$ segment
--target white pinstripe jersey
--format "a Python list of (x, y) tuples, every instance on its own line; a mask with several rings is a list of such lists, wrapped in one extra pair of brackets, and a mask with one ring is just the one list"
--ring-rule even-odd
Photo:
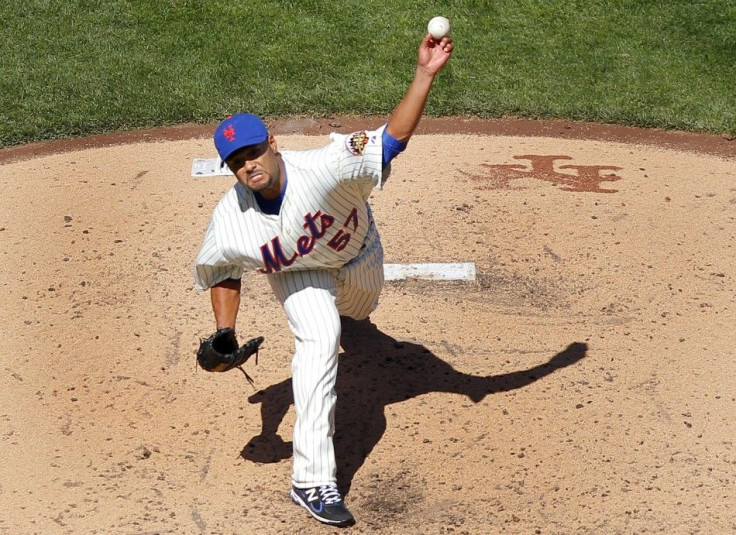
[(331, 134), (331, 143), (322, 148), (304, 151), (281, 151), (287, 178), (287, 186), (279, 214), (271, 216), (261, 211), (252, 192), (239, 182), (221, 199), (214, 211), (195, 264), (195, 288), (204, 290), (228, 278), (240, 278), (245, 270), (256, 270), (266, 274), (288, 270), (298, 270), (339, 268), (357, 256), (360, 251), (372, 220), (367, 201), (373, 188), (380, 185), (383, 177), (382, 160), (382, 138), (384, 126), (374, 131), (357, 132), (349, 135)]

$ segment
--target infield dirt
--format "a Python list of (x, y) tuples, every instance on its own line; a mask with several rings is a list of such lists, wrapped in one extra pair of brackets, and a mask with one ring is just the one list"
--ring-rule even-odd
[[(388, 263), (475, 262), (479, 275), (475, 282), (389, 282), (369, 325), (345, 325), (340, 359), (336, 440), (340, 483), (358, 523), (348, 532), (370, 534), (723, 534), (736, 532), (736, 142), (720, 137), (559, 123), (425, 119), (384, 187), (371, 198)], [(246, 364), (257, 392), (238, 371), (211, 375), (195, 367), (194, 351), (214, 327), (208, 294), (193, 291), (192, 265), (214, 205), (232, 184), (232, 177), (191, 178), (192, 159), (215, 156), (208, 127), (187, 127), (0, 149), (0, 229), (4, 300), (0, 318), (5, 341), (0, 379), (0, 534), (141, 534), (332, 533), (288, 501), (293, 415), (289, 377), (293, 341), (284, 315), (262, 275), (246, 276), (238, 329), (242, 337), (265, 335), (258, 365)], [(322, 146), (331, 132), (378, 126), (380, 118), (277, 121), (271, 125), (283, 150)]]

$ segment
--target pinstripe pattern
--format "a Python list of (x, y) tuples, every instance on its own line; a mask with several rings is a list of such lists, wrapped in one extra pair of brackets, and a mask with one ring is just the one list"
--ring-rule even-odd
[[(261, 212), (253, 195), (246, 187), (236, 184), (217, 205), (196, 262), (195, 273), (195, 286), (202, 291), (234, 275), (234, 265), (245, 270), (269, 270), (263, 255), (264, 246), (274, 256), (274, 240), (278, 241), (280, 253), (292, 263), (278, 265), (269, 271), (340, 268), (357, 256), (362, 246), (371, 223), (367, 201), (372, 189), (381, 183), (383, 172), (381, 164), (381, 137), (383, 128), (368, 133), (373, 141), (367, 145), (362, 156), (350, 154), (346, 147), (348, 136), (333, 134), (331, 143), (323, 148), (306, 151), (282, 151), (282, 155), (286, 170), (288, 185), (279, 215), (269, 215)], [(307, 254), (300, 254), (299, 243), (311, 237), (305, 220), (318, 214), (331, 216), (334, 221)]]
[(337, 374), (337, 361), (341, 325), (336, 306), (336, 286), (333, 272), (316, 270), (308, 272), (283, 272), (269, 276), (269, 280), (289, 319), (289, 324), (295, 336), (295, 352), (292, 362), (292, 379), (295, 409), (297, 416), (294, 429), (293, 485), (301, 488), (336, 483), (336, 468), (332, 438), (334, 431), (334, 413), (336, 398), (334, 387)]
[(349, 317), (359, 320), (367, 318), (378, 305), (378, 299), (384, 283), (383, 260), (383, 249), (375, 224), (371, 224), (365, 243), (365, 248), (360, 255), (340, 269), (337, 278), (338, 290), (337, 307), (340, 315)]
[(382, 168), (382, 129), (367, 132), (368, 143), (361, 154), (350, 150), (351, 136), (332, 134), (330, 145), (312, 151), (282, 151), (288, 184), (278, 216), (263, 214), (250, 190), (238, 183), (218, 203), (204, 237), (194, 270), (196, 288), (204, 290), (228, 278), (240, 278), (245, 270), (267, 273), (272, 290), (282, 305), (295, 338), (295, 351), (292, 362), (292, 377), (295, 409), (293, 486), (303, 488), (336, 483), (336, 464), (333, 444), (337, 370), (340, 333), (340, 314), (362, 320), (376, 308), (383, 283), (383, 249), (367, 200), (375, 187), (379, 186), (387, 173)]

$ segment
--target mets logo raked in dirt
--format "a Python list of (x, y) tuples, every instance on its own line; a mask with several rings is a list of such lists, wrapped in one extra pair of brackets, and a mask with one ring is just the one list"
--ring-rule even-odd
[(481, 169), (476, 172), (459, 171), (479, 184), (475, 189), (523, 189), (515, 185), (512, 185), (512, 181), (531, 178), (549, 182), (564, 191), (579, 192), (614, 193), (619, 190), (603, 188), (601, 183), (621, 180), (622, 177), (612, 172), (621, 170), (621, 167), (606, 165), (580, 165), (568, 164), (555, 166), (555, 162), (559, 160), (573, 160), (572, 156), (562, 155), (517, 155), (512, 158), (519, 160), (528, 160), (530, 165), (514, 164), (496, 164), (484, 163), (480, 165)]

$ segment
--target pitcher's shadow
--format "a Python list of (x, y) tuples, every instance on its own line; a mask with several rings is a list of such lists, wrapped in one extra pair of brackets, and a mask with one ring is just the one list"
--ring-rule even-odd
[[(370, 320), (357, 321), (342, 317), (342, 331), (341, 344), (345, 352), (340, 355), (336, 388), (338, 399), (335, 417), (336, 433), (334, 439), (338, 471), (338, 485), (345, 495), (349, 492), (353, 478), (382, 437), (386, 429), (385, 407), (430, 392), (443, 392), (464, 395), (475, 403), (482, 401), (486, 395), (518, 389), (530, 384), (561, 368), (574, 364), (586, 356), (587, 344), (574, 342), (547, 362), (525, 370), (484, 377), (470, 375), (457, 371), (421, 345), (399, 341), (380, 331)], [(248, 401), (261, 404), (262, 433), (249, 441), (240, 453), (244, 459), (262, 463), (277, 462), (292, 456), (292, 443), (284, 441), (278, 434), (278, 429), (293, 400), (290, 378), (251, 395)]]

